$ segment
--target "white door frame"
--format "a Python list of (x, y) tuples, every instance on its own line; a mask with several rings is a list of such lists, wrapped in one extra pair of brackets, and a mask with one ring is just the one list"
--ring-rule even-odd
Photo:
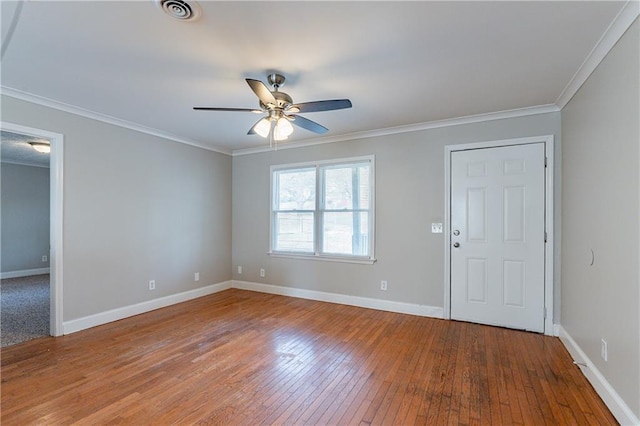
[(64, 158), (64, 136), (61, 134), (7, 122), (0, 121), (0, 127), (6, 131), (41, 138), (48, 139), (51, 145), (50, 164), (50, 280), (50, 335), (60, 337), (63, 333), (63, 216), (63, 190)]
[(450, 206), (451, 198), (451, 152), (458, 151), (538, 143), (544, 143), (546, 160), (545, 179), (545, 230), (547, 237), (545, 248), (544, 302), (545, 306), (544, 335), (554, 335), (553, 324), (554, 278), (554, 153), (554, 135), (548, 135), (542, 136), (521, 138), (445, 146), (445, 200), (444, 241), (445, 261), (444, 300), (444, 318), (451, 320), (451, 260), (450, 256), (451, 238), (450, 220), (451, 216)]

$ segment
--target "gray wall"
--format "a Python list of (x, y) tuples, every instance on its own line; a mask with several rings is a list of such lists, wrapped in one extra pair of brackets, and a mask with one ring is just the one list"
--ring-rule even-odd
[[(64, 134), (64, 253), (63, 320), (67, 321), (125, 306), (229, 280), (231, 268), (231, 157), (8, 97), (2, 97), (3, 121)], [(148, 282), (151, 278), (156, 280), (156, 291), (148, 291)], [(200, 282), (193, 282), (194, 272), (200, 272)]]
[[(49, 267), (49, 189), (49, 169), (45, 168), (5, 163), (0, 163), (1, 195), (1, 257), (1, 273), (23, 271)], [(47, 261), (42, 263), (42, 256), (47, 256)]]
[[(430, 223), (444, 221), (444, 145), (554, 134), (559, 154), (560, 136), (560, 113), (552, 113), (363, 139), (233, 157), (233, 278), (239, 280), (440, 307), (444, 304), (444, 234), (432, 234)], [(370, 154), (376, 155), (376, 263), (372, 265), (353, 264), (271, 257), (266, 254), (269, 249), (270, 186), (270, 165), (358, 156)], [(388, 292), (379, 291), (380, 280), (388, 280)], [(260, 279), (259, 268), (266, 268), (266, 276)], [(237, 265), (243, 266), (243, 275), (237, 274)], [(555, 291), (559, 295), (559, 282)]]
[[(639, 158), (640, 76), (639, 61), (640, 41), (639, 24), (637, 20), (603, 61), (562, 112), (563, 156), (563, 216), (562, 325), (634, 412), (640, 418), (640, 290), (639, 263), (640, 255)], [(608, 342), (609, 360), (605, 363), (600, 356), (601, 338)], [(591, 266), (591, 249), (595, 254), (595, 263)]]

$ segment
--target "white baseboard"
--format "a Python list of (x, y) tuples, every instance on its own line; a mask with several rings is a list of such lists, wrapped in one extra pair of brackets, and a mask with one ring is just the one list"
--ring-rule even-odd
[(46, 268), (41, 268), (25, 270), (13, 271), (4, 272), (0, 273), (0, 279), (5, 279), (23, 277), (37, 275), (46, 274), (50, 274), (50, 268), (48, 267)]
[(72, 320), (63, 322), (63, 334), (68, 334), (129, 317), (172, 305), (232, 288), (231, 287), (231, 281), (227, 281), (220, 283), (211, 285), (139, 303)]
[(608, 382), (584, 352), (562, 326), (560, 326), (560, 339), (575, 361), (587, 365), (585, 366), (579, 366), (581, 370), (610, 410), (618, 422), (622, 425), (640, 425), (640, 420), (632, 411), (629, 407)]
[(437, 318), (442, 319), (444, 315), (443, 308), (431, 306), (384, 300), (334, 293), (279, 286), (259, 283), (233, 280), (232, 283), (233, 288), (280, 295), (326, 302), (348, 305), (385, 311)]
[(340, 294), (294, 288), (242, 281), (227, 281), (216, 284), (119, 308), (68, 321), (63, 322), (63, 334), (69, 334), (129, 317), (172, 305), (232, 288), (240, 289), (307, 299), (348, 305), (380, 310), (428, 317), (443, 318), (443, 308), (425, 305), (421, 305)]

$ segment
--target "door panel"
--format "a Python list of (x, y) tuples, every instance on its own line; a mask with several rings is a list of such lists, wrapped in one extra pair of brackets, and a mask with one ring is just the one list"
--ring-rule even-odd
[(487, 229), (488, 225), (487, 220), (487, 199), (486, 188), (469, 188), (467, 191), (467, 224), (468, 240), (476, 242), (487, 242)]
[(467, 301), (471, 303), (473, 302), (480, 303), (487, 303), (487, 259), (479, 259), (469, 258), (467, 261)]
[(454, 319), (544, 332), (544, 260), (545, 200), (544, 143), (451, 152), (451, 316)]
[(503, 189), (503, 213), (504, 221), (503, 225), (504, 231), (504, 242), (520, 243), (524, 242), (525, 228), (525, 189), (522, 185), (518, 187), (508, 187)]

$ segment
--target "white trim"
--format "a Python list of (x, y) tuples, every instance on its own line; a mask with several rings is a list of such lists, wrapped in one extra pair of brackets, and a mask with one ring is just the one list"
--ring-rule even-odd
[(450, 254), (451, 235), (450, 222), (450, 185), (450, 160), (452, 152), (457, 151), (536, 143), (545, 143), (545, 153), (548, 162), (545, 172), (545, 229), (547, 233), (547, 242), (545, 246), (545, 308), (547, 313), (544, 324), (544, 335), (554, 335), (553, 313), (554, 306), (554, 209), (554, 135), (545, 135), (543, 136), (530, 137), (484, 142), (445, 146), (444, 160), (445, 164), (445, 203), (444, 242), (445, 263), (444, 268), (445, 275), (444, 280), (444, 319), (451, 319), (450, 307), (451, 303), (450, 296), (451, 287)]
[(444, 254), (444, 295), (443, 318), (447, 320), (451, 320), (451, 260), (450, 256), (451, 238), (451, 224), (450, 226), (451, 215), (450, 200), (451, 196), (450, 192), (451, 186), (451, 148), (445, 145), (444, 156), (444, 222), (443, 226)]
[(319, 301), (346, 305), (392, 312), (443, 319), (443, 311), (441, 307), (377, 299), (364, 297), (310, 290), (244, 281), (240, 281), (232, 280), (232, 288), (286, 296)]
[(555, 103), (560, 109), (564, 108), (613, 47), (637, 18), (640, 14), (640, 3), (637, 0), (633, 1), (628, 1), (623, 7), (604, 33), (557, 99)]
[(152, 311), (158, 309), (226, 290), (231, 288), (231, 281), (227, 281), (207, 286), (139, 303), (114, 309), (80, 318), (64, 322), (64, 335), (69, 334), (129, 317)]
[(64, 235), (63, 229), (64, 219), (64, 136), (61, 134), (7, 122), (0, 121), (0, 128), (15, 133), (49, 139), (51, 145), (50, 164), (50, 256), (50, 334), (54, 336), (62, 335), (63, 325), (63, 251), (64, 245), (63, 241)]
[(579, 366), (581, 371), (592, 385), (597, 393), (611, 411), (618, 422), (622, 425), (640, 425), (640, 420), (605, 378), (595, 365), (562, 326), (560, 326), (559, 338), (575, 361), (586, 365), (586, 367)]
[(65, 322), (63, 326), (64, 334), (69, 334), (129, 317), (219, 292), (232, 288), (326, 302), (406, 314), (443, 319), (443, 311), (441, 307), (422, 305), (341, 294), (287, 287), (243, 281), (232, 280), (139, 303), (114, 309)]
[(70, 113), (98, 121), (143, 133), (207, 150), (216, 152), (227, 155), (232, 155), (230, 150), (201, 143), (194, 140), (182, 137), (166, 132), (107, 115), (54, 100), (5, 86), (0, 86), (0, 93), (10, 97), (43, 106)]
[(51, 291), (51, 306), (50, 333), (54, 336), (59, 336), (63, 334), (63, 262), (64, 230), (63, 228), (64, 218), (64, 140), (63, 135), (60, 134), (50, 139), (51, 148), (50, 161), (50, 183), (51, 187), (50, 200), (50, 248), (50, 265), (54, 265), (51, 277), (52, 282)]
[(50, 267), (40, 268), (25, 270), (9, 271), (0, 273), (0, 279), (6, 279), (24, 277), (45, 274), (50, 274)]
[[(290, 143), (279, 143), (277, 150), (298, 148), (315, 145), (346, 141), (420, 131), (496, 120), (521, 117), (555, 112), (559, 112), (560, 108), (553, 104), (550, 104), (489, 113), (480, 114), (449, 119), (433, 121), (402, 126), (358, 132), (348, 134), (317, 138)], [(263, 147), (234, 150), (231, 155), (235, 156), (246, 155), (274, 151), (268, 146), (261, 146)]]
[(268, 255), (275, 258), (285, 258), (290, 259), (309, 260), (318, 261), (333, 262), (346, 263), (359, 264), (370, 265), (376, 263), (378, 259), (372, 258), (368, 258), (362, 259), (350, 257), (334, 257), (326, 255), (301, 254), (282, 252), (267, 252), (267, 256)]
[(303, 168), (307, 167), (309, 168), (318, 166), (335, 165), (336, 166), (368, 161), (373, 164), (375, 161), (375, 154), (369, 154), (360, 156), (321, 160), (315, 161), (309, 161), (293, 163), (271, 164), (270, 169), (271, 173), (276, 170), (283, 170)]

